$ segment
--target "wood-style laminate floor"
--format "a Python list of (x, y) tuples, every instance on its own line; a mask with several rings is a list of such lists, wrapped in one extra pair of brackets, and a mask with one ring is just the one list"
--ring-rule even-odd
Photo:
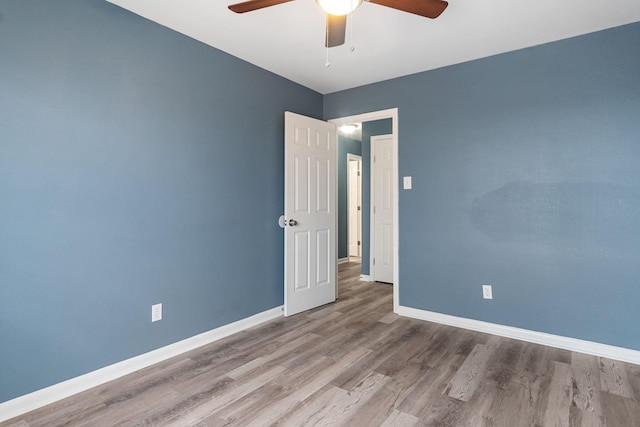
[(360, 264), (340, 264), (340, 293), (338, 302), (289, 318), (279, 318), (1, 424), (5, 426), (195, 426), (486, 426), (640, 426), (640, 366), (396, 316), (392, 312), (392, 286), (383, 284), (358, 282)]

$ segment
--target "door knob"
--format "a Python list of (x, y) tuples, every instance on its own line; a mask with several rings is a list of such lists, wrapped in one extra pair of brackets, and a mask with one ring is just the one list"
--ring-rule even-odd
[(288, 224), (289, 226), (293, 226), (297, 225), (297, 221), (293, 219), (291, 219), (288, 222)]

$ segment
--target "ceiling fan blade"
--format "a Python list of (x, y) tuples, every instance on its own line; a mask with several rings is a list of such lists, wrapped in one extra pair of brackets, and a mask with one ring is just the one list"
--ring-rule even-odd
[(276, 5), (288, 2), (293, 0), (251, 0), (231, 5), (227, 7), (232, 11), (236, 13), (243, 13)]
[(327, 14), (326, 26), (326, 30), (325, 47), (334, 47), (342, 45), (345, 41), (346, 27), (346, 22), (347, 16), (338, 16)]
[(443, 0), (368, 0), (369, 2), (414, 14), (433, 19), (438, 17), (448, 6), (448, 2)]

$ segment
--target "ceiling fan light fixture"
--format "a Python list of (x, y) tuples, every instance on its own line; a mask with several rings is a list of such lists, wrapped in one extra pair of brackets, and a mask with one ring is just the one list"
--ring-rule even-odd
[(337, 16), (341, 16), (346, 15), (352, 12), (361, 4), (363, 0), (316, 0), (316, 3), (327, 13), (331, 15)]

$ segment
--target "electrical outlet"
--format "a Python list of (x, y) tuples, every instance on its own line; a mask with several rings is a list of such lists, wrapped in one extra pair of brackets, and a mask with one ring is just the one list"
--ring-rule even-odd
[(162, 319), (162, 303), (158, 304), (152, 305), (152, 322), (154, 322), (158, 321)]
[(483, 298), (486, 299), (492, 299), (492, 285), (482, 285), (482, 290)]

